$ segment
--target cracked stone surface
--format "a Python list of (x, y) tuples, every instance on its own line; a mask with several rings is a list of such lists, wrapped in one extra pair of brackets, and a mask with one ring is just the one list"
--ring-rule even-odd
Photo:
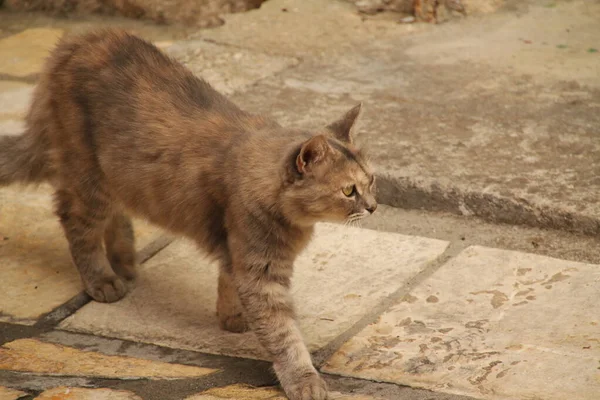
[(175, 42), (173, 45), (161, 44), (169, 54), (181, 62), (195, 74), (206, 80), (222, 93), (229, 94), (247, 87), (263, 79), (273, 75), (285, 69), (298, 64), (298, 59), (291, 57), (270, 55), (263, 52), (251, 51), (237, 47), (221, 45), (201, 40)]
[[(0, 282), (0, 321), (20, 323), (30, 325), (34, 324), (39, 317), (64, 303), (82, 290), (79, 274), (72, 264), (68, 249), (68, 245), (57, 218), (53, 213), (51, 188), (45, 184), (36, 189), (32, 188), (24, 189), (13, 187), (0, 188), (0, 260), (2, 260), (2, 278)], [(148, 244), (158, 236), (158, 229), (143, 222), (135, 221), (135, 228), (138, 250)]]
[(33, 400), (142, 400), (142, 398), (129, 391), (106, 389), (95, 389), (71, 387), (59, 387), (45, 391)]
[[(188, 397), (184, 400), (211, 400), (228, 399), (232, 400), (236, 399), (253, 400), (286, 400), (287, 398), (284, 393), (276, 388), (269, 387), (265, 388), (255, 388), (244, 385), (232, 385), (230, 386), (210, 389), (201, 393)], [(354, 395), (345, 395), (338, 392), (329, 392), (329, 400), (375, 400), (372, 396)]]
[(60, 29), (38, 28), (33, 28), (0, 40), (0, 55), (0, 75), (5, 75), (23, 78), (40, 72), (48, 51), (53, 48), (64, 32)]
[[(293, 295), (296, 301), (299, 321), (310, 350), (320, 348), (349, 328), (382, 300), (405, 284), (406, 280), (423, 270), (427, 264), (444, 252), (448, 242), (383, 232), (324, 224), (318, 226), (314, 240), (296, 262), (293, 284)], [(267, 358), (263, 350), (252, 333), (234, 334), (220, 331), (215, 316), (217, 267), (204, 259), (195, 246), (186, 241), (178, 241), (162, 251), (142, 267), (136, 287), (126, 298), (113, 304), (90, 303), (59, 325), (64, 329), (163, 345), (170, 347), (255, 358)]]
[(463, 251), (372, 324), (346, 343), (325, 365), (325, 372), (395, 383), (484, 399), (504, 400), (525, 398), (594, 400), (600, 392), (600, 318), (597, 311), (600, 289), (600, 266), (560, 260), (541, 256), (474, 246)]
[(3, 400), (16, 400), (26, 395), (27, 395), (27, 393), (17, 390), (2, 386), (0, 386), (0, 399)]
[(240, 47), (297, 57), (297, 56), (326, 58), (337, 57), (341, 55), (357, 53), (370, 46), (376, 46), (378, 41), (385, 35), (390, 34), (397, 40), (399, 36), (429, 30), (428, 24), (391, 24), (380, 21), (371, 21), (366, 24), (350, 2), (338, 1), (305, 0), (268, 0), (258, 9), (241, 14), (224, 14), (225, 24), (217, 28), (200, 32), (197, 36)]
[(110, 378), (117, 379), (177, 379), (203, 376), (216, 371), (211, 369), (121, 356), (106, 355), (97, 352), (80, 350), (66, 346), (44, 342), (34, 339), (19, 339), (3, 345), (0, 349), (0, 370), (25, 372), (39, 374), (61, 376), (76, 376)]

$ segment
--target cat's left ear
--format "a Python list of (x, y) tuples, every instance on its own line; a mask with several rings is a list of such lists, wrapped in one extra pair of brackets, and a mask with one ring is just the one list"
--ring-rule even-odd
[(310, 172), (315, 165), (321, 163), (327, 156), (331, 150), (326, 137), (323, 135), (317, 135), (303, 143), (297, 156), (296, 163), (297, 171), (303, 174)]
[(353, 138), (357, 122), (362, 112), (362, 102), (361, 102), (350, 110), (340, 119), (326, 126), (326, 129), (333, 133), (334, 137), (339, 140), (346, 143), (353, 143)]

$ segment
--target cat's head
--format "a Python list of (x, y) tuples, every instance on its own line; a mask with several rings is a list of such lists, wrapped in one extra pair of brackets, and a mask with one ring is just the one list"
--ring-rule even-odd
[(284, 211), (287, 217), (296, 223), (303, 225), (309, 225), (320, 221), (343, 222), (356, 222), (373, 213), (377, 207), (375, 196), (375, 176), (367, 160), (359, 149), (355, 146), (353, 135), (363, 105), (359, 104), (346, 113), (342, 118), (328, 125), (301, 144), (293, 156), (292, 165), (292, 182), (284, 192)]

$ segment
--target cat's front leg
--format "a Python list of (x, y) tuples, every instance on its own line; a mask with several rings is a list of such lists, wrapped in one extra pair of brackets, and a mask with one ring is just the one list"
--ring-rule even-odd
[(327, 386), (314, 367), (309, 352), (305, 345), (300, 331), (295, 320), (293, 303), (289, 289), (292, 270), (292, 263), (271, 263), (245, 264), (235, 268), (234, 277), (239, 296), (245, 310), (246, 321), (257, 336), (259, 340), (273, 358), (273, 367), (285, 392), (290, 400), (322, 400), (327, 399)]

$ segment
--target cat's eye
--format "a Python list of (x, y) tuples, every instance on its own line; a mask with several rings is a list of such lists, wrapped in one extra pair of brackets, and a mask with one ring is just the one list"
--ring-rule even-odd
[(355, 185), (351, 185), (344, 187), (342, 190), (343, 194), (348, 197), (349, 197), (356, 193), (355, 192), (356, 190)]

